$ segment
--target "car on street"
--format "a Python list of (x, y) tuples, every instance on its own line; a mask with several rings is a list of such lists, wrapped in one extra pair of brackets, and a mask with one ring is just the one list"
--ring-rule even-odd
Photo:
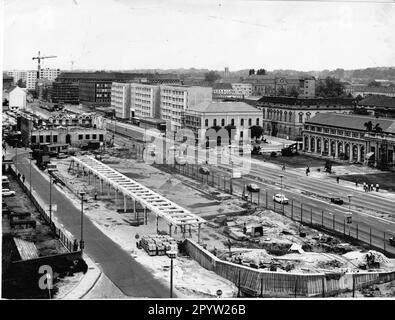
[(15, 196), (15, 191), (13, 191), (9, 189), (2, 189), (2, 196), (5, 197), (10, 197)]
[(284, 194), (282, 194), (278, 193), (273, 196), (273, 201), (279, 203), (284, 204), (288, 204), (289, 200), (290, 199), (286, 198)]
[(391, 246), (395, 246), (395, 237), (394, 236), (389, 238), (389, 242)]
[(68, 157), (69, 156), (64, 153), (59, 153), (57, 156), (58, 159), (63, 159)]
[(341, 205), (345, 202), (339, 197), (332, 197), (331, 200), (331, 202), (335, 204)]

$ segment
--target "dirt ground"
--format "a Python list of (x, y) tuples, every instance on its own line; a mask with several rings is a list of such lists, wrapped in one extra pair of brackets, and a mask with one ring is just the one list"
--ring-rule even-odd
[[(194, 213), (212, 219), (201, 229), (201, 242), (212, 252), (222, 259), (255, 267), (280, 270), (309, 273), (314, 272), (336, 271), (341, 272), (362, 270), (367, 268), (366, 251), (335, 238), (302, 226), (298, 223), (269, 210), (257, 210), (238, 199), (222, 193), (204, 184), (176, 174), (170, 174), (136, 160), (111, 157), (104, 160), (108, 165), (157, 192)], [(86, 211), (90, 219), (107, 235), (119, 244), (140, 262), (149, 268), (155, 276), (167, 283), (169, 259), (165, 256), (148, 256), (145, 251), (136, 249), (134, 235), (155, 234), (156, 217), (148, 215), (148, 224), (135, 227), (131, 226), (132, 213), (115, 212), (115, 206), (120, 209), (120, 203), (116, 204), (114, 194), (107, 195), (106, 189), (103, 195), (99, 195), (100, 201), (88, 200)], [(234, 285), (202, 268), (194, 261), (186, 257), (178, 257), (177, 261), (176, 274), (178, 279), (183, 279), (175, 285), (179, 295), (189, 297), (204, 297), (215, 296), (214, 288), (221, 284), (226, 297), (233, 297), (235, 290)], [(69, 159), (58, 160), (58, 169), (75, 190), (83, 188), (92, 194), (92, 186), (88, 185), (87, 180), (67, 172)], [(373, 252), (380, 265), (380, 270), (395, 270), (395, 260), (388, 259), (379, 253)], [(243, 236), (243, 227), (246, 226), (247, 236), (255, 225), (262, 225), (263, 235), (258, 237), (249, 236), (244, 240), (240, 240)], [(159, 228), (163, 233), (168, 231), (167, 224), (160, 218)], [(197, 230), (192, 228), (190, 235), (196, 242)], [(176, 239), (182, 239), (180, 232), (171, 234)], [(300, 230), (306, 233), (306, 237), (300, 237)], [(201, 283), (211, 283), (216, 285), (210, 286)], [(228, 245), (231, 240), (231, 253)], [(225, 223), (223, 217), (227, 217)]]

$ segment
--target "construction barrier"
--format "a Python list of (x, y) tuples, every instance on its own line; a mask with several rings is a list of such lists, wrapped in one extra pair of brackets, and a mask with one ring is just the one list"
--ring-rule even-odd
[(234, 283), (242, 291), (246, 294), (251, 296), (290, 297), (297, 297), (332, 296), (343, 292), (356, 290), (374, 284), (392, 281), (395, 279), (395, 271), (387, 272), (329, 273), (311, 273), (307, 274), (297, 273), (279, 272), (255, 269), (250, 267), (221, 260), (190, 239), (185, 239), (185, 249), (189, 256), (195, 260), (203, 267)]

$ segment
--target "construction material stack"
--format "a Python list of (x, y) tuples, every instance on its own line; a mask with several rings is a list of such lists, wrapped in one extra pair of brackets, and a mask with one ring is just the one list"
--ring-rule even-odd
[(169, 251), (176, 251), (178, 250), (177, 241), (171, 237), (167, 235), (146, 235), (142, 237), (141, 241), (141, 245), (144, 249), (150, 256), (159, 255), (159, 256), (164, 255)]

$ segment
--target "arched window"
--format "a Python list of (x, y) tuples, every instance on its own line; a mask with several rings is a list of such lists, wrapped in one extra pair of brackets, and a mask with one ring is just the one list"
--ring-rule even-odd
[(306, 120), (309, 120), (310, 118), (311, 113), (309, 112), (307, 112), (306, 115)]
[(248, 120), (248, 125), (251, 126), (252, 124), (252, 120), (250, 117)]
[(284, 121), (287, 121), (287, 111), (284, 111)]
[(233, 118), (231, 120), (231, 124), (233, 127), (235, 122)]
[(213, 122), (213, 126), (217, 126), (217, 119), (214, 119)]
[(208, 127), (208, 123), (209, 123), (208, 119), (205, 119), (205, 126)]
[(221, 126), (225, 126), (225, 119), (221, 119)]
[(299, 113), (299, 123), (303, 123), (303, 113)]
[(292, 120), (292, 112), (289, 112), (289, 122), (293, 121)]
[(244, 126), (244, 120), (245, 119), (241, 118), (240, 123), (241, 126)]
[(259, 118), (256, 118), (256, 125), (259, 126)]
[(279, 116), (279, 121), (282, 121), (282, 117), (283, 113), (281, 110)]

